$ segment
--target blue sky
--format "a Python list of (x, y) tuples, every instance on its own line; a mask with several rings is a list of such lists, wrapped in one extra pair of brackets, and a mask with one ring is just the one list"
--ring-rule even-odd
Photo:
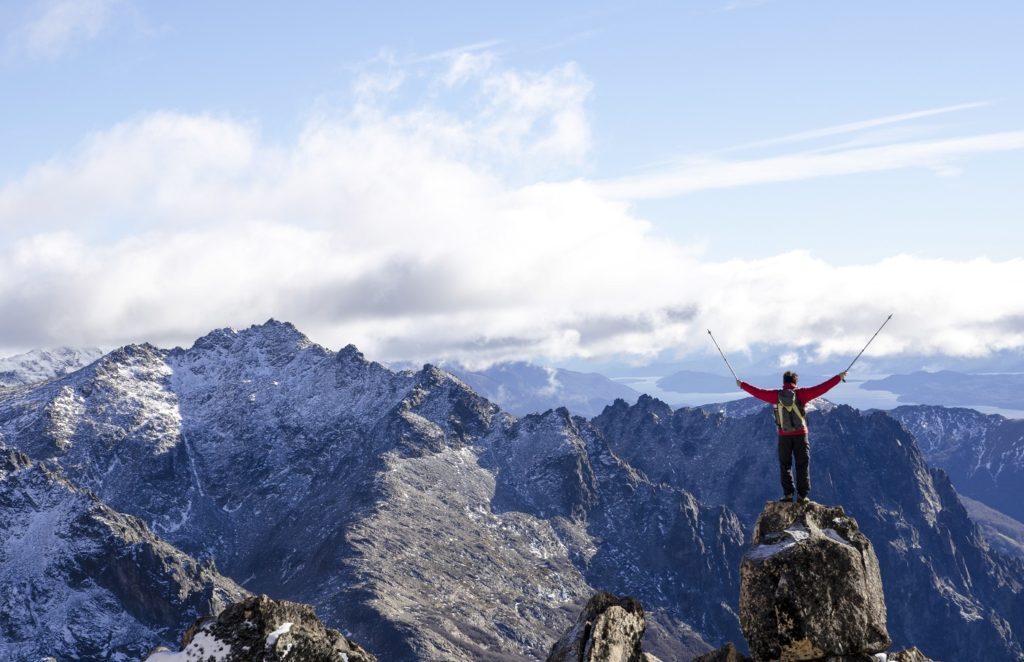
[[(720, 328), (725, 347), (742, 353), (761, 343), (792, 345), (805, 360), (847, 351), (893, 308), (901, 319), (881, 353), (976, 354), (1024, 347), (1024, 299), (995, 284), (1021, 281), (1024, 238), (1024, 89), (1021, 3), (696, 0), (690, 2), (578, 3), (178, 3), (85, 0), (7, 3), (0, 7), (0, 77), (6, 102), (0, 106), (0, 313), (16, 321), (0, 333), (0, 349), (56, 344), (184, 343), (214, 327), (289, 318), (324, 345), (354, 342), (380, 358), (488, 360), (679, 356), (706, 351), (705, 326)], [(797, 294), (779, 292), (778, 283), (791, 281)]]

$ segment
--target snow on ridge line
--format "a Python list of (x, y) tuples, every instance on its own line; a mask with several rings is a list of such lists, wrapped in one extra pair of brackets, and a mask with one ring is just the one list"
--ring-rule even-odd
[(288, 633), (293, 625), (293, 622), (284, 622), (277, 629), (267, 635), (266, 642), (266, 647), (271, 648), (276, 644), (278, 638), (282, 635)]
[(181, 652), (160, 651), (150, 654), (143, 662), (195, 662), (199, 660), (206, 662), (227, 662), (231, 653), (230, 645), (209, 633), (204, 626), (193, 638), (188, 645)]

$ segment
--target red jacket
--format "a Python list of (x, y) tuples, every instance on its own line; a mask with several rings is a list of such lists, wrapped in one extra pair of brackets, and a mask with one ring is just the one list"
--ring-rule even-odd
[[(842, 374), (839, 374), (822, 383), (815, 386), (802, 388), (795, 388), (796, 398), (803, 407), (812, 400), (824, 394), (837, 385), (842, 380)], [(740, 385), (742, 389), (757, 398), (773, 405), (778, 404), (779, 390), (764, 390), (741, 381)], [(780, 436), (797, 436), (807, 434), (807, 429), (805, 425), (801, 430), (796, 430), (788, 432), (779, 431)], [(783, 389), (794, 389), (793, 384), (784, 384)]]

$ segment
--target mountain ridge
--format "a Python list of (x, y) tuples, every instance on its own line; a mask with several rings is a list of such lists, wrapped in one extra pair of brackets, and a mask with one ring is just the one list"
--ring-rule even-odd
[[(382, 659), (528, 659), (542, 656), (596, 588), (637, 595), (650, 607), (647, 649), (664, 659), (682, 659), (738, 637), (736, 562), (753, 509), (775, 494), (773, 453), (760, 445), (774, 429), (764, 406), (745, 417), (666, 405), (644, 395), (634, 406), (620, 400), (591, 421), (559, 408), (516, 419), (435, 365), (395, 372), (365, 359), (353, 345), (334, 352), (309, 341), (294, 325), (272, 321), (240, 331), (217, 329), (185, 349), (162, 350), (147, 344), (125, 346), (78, 372), (26, 389), (0, 393), (0, 436), (33, 456), (59, 463), (72, 481), (92, 490), (113, 507), (140, 516), (171, 542), (201, 560), (210, 559), (249, 590), (312, 604), (327, 624), (343, 627)], [(941, 613), (959, 600), (984, 617), (946, 636), (946, 651), (979, 644), (996, 659), (1012, 659), (1021, 617), (1010, 568), (988, 557), (946, 480), (926, 469), (913, 439), (893, 419), (840, 406), (811, 413), (815, 434), (834, 459), (815, 457), (812, 467), (866, 466), (864, 457), (839, 453), (846, 444), (872, 450), (867, 460), (889, 472), (867, 484), (885, 498), (868, 499), (837, 472), (815, 477), (816, 485), (847, 485), (824, 496), (855, 505), (866, 529), (897, 545), (879, 556), (911, 567), (900, 592)], [(907, 610), (896, 610), (894, 637), (920, 642), (942, 629), (915, 624)], [(933, 573), (915, 556), (914, 537), (943, 552)], [(956, 589), (944, 598), (933, 582)]]

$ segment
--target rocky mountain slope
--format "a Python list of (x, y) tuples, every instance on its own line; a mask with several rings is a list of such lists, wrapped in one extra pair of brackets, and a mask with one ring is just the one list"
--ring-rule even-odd
[(343, 626), (382, 659), (517, 659), (542, 656), (595, 587), (628, 587), (652, 604), (651, 649), (675, 654), (708, 649), (703, 637), (726, 637), (738, 631), (738, 619), (729, 604), (742, 534), (738, 520), (726, 508), (705, 508), (684, 490), (651, 482), (616, 457), (591, 425), (561, 410), (515, 420), (448, 374), (435, 368), (395, 373), (365, 360), (352, 346), (335, 353), (313, 344), (289, 324), (272, 322), (240, 332), (217, 330), (187, 349), (163, 350), (147, 345), (125, 347), (78, 372), (36, 387), (0, 395), (0, 435), (35, 458), (58, 462), (72, 481), (92, 490), (113, 507), (143, 518), (154, 530), (197, 558), (210, 559), (248, 589), (314, 605), (327, 624)]
[[(1024, 565), (992, 552), (959, 501), (946, 473), (929, 468), (913, 437), (894, 419), (881, 412), (864, 414), (843, 405), (810, 414), (812, 458), (811, 465), (812, 498), (821, 503), (842, 503), (870, 538), (879, 542), (877, 550), (887, 594), (889, 630), (896, 645), (927, 645), (929, 653), (941, 659), (968, 659), (968, 650), (987, 659), (1014, 660), (1021, 658), (1021, 638), (1024, 631)], [(691, 491), (703, 504), (728, 506), (750, 527), (766, 501), (780, 496), (773, 424), (768, 408), (744, 417), (730, 417), (700, 409), (675, 409), (643, 396), (634, 407), (618, 402), (593, 421), (607, 438), (614, 452), (654, 480)]]
[(1024, 560), (1024, 523), (1023, 523), (989, 507), (981, 502), (960, 494), (960, 499), (972, 520), (976, 523), (982, 531), (986, 540), (993, 549), (1005, 555), (1019, 558)]
[(220, 575), (211, 564), (201, 564), (158, 538), (139, 519), (113, 511), (92, 495), (68, 482), (54, 467), (34, 462), (20, 452), (0, 448), (0, 595), (0, 660), (40, 659), (46, 656), (67, 659), (135, 660), (156, 645), (174, 637), (193, 619), (245, 596), (245, 591)]
[(1018, 520), (1024, 520), (1024, 420), (1007, 419), (998, 415), (984, 415), (972, 409), (918, 405), (898, 407), (890, 412), (891, 416), (902, 423), (917, 439), (928, 462), (946, 471), (960, 492)]

